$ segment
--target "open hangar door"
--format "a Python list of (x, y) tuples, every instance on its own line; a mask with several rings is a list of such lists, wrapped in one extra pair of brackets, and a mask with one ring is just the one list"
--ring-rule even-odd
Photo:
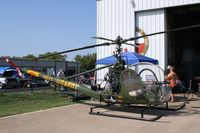
[[(199, 27), (197, 28), (190, 29), (178, 31), (168, 33), (167, 36), (167, 51), (168, 58), (167, 60), (168, 64), (173, 64), (175, 67), (176, 71), (180, 78), (185, 84), (188, 88), (189, 84), (189, 80), (193, 78), (193, 88), (196, 90), (198, 87), (197, 82), (199, 82), (196, 77), (200, 77), (200, 29)], [(173, 29), (175, 28), (196, 25), (200, 24), (200, 4), (196, 4), (194, 5), (190, 5), (178, 7), (175, 7), (166, 9), (166, 20), (167, 22), (166, 29)]]

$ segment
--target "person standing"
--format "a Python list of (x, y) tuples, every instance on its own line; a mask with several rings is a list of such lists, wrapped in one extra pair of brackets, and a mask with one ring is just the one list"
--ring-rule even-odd
[[(57, 77), (60, 79), (64, 78), (65, 76), (63, 69), (59, 69), (59, 72), (57, 73)], [(63, 86), (57, 85), (56, 87), (57, 89), (56, 90), (64, 91), (65, 89), (65, 87)]]
[(57, 77), (61, 77), (59, 78), (65, 77), (65, 75), (63, 69), (59, 69), (59, 72), (57, 73)]
[(169, 69), (170, 70), (169, 75), (168, 73), (165, 77), (165, 81), (166, 79), (168, 81), (170, 86), (172, 90), (171, 91), (170, 98), (171, 96), (171, 102), (174, 102), (174, 93), (173, 92), (177, 85), (177, 81), (176, 83), (177, 77), (178, 79), (176, 72), (175, 74), (174, 67), (172, 66), (170, 66)]

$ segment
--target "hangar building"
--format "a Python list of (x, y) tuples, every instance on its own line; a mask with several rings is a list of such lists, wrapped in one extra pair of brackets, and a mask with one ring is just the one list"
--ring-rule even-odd
[[(176, 28), (200, 24), (200, 0), (97, 0), (97, 36), (111, 39), (115, 40), (119, 34), (124, 39), (132, 37), (139, 36), (141, 35), (136, 31), (136, 27), (143, 30), (147, 34), (163, 31)], [(166, 33), (148, 37), (149, 47), (147, 52), (145, 55), (159, 60), (159, 64), (162, 69), (165, 69), (168, 64), (172, 64), (184, 75), (185, 81), (195, 76), (200, 76), (200, 39), (199, 35), (200, 31), (200, 27), (191, 29), (173, 32)], [(112, 55), (114, 50), (115, 50), (115, 46), (105, 46), (97, 48), (97, 59)], [(97, 81), (102, 79), (105, 74), (107, 70), (103, 70), (97, 73)], [(126, 48), (130, 51), (135, 51), (135, 47), (123, 45), (123, 48)], [(135, 43), (143, 43), (145, 39), (138, 39)], [(97, 43), (103, 43), (107, 41), (101, 40), (97, 40)]]

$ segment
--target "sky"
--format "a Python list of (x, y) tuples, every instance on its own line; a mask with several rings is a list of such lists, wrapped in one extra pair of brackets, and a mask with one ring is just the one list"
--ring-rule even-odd
[[(37, 56), (40, 54), (43, 54), (47, 52), (58, 52), (67, 50), (86, 46), (95, 44), (97, 40), (90, 38), (96, 36), (96, 0), (0, 0), (0, 56), (24, 56), (29, 54), (33, 54)], [(74, 56), (78, 54), (82, 55), (95, 52), (95, 49), (91, 49), (67, 54), (69, 60), (73, 60)]]

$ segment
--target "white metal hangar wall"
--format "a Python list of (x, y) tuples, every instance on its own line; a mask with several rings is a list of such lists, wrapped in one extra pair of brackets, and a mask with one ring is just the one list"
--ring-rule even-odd
[[(115, 39), (119, 34), (123, 38), (128, 38), (140, 35), (135, 32), (136, 27), (140, 28), (147, 34), (163, 31), (166, 29), (166, 23), (165, 8), (180, 6), (200, 3), (200, 0), (97, 0), (97, 36), (111, 39)], [(149, 49), (145, 55), (159, 60), (159, 64), (161, 68), (165, 68), (167, 64), (167, 56), (166, 37), (164, 34), (149, 37)], [(114, 50), (115, 50), (115, 46), (107, 46), (103, 47), (97, 47), (97, 59), (112, 55)], [(97, 83), (100, 83), (100, 81), (104, 76), (107, 70), (102, 70), (97, 73)], [(129, 51), (134, 51), (135, 49), (134, 47), (128, 46), (123, 45), (124, 48), (128, 48)], [(97, 40), (97, 43), (103, 43), (106, 41), (101, 40)]]
[[(132, 5), (129, 0), (98, 0), (97, 3), (97, 36), (102, 37), (103, 37), (115, 40), (119, 35), (123, 38), (128, 38), (134, 36), (135, 34), (134, 27), (135, 29), (135, 20), (134, 9)], [(115, 51), (115, 47), (113, 44), (112, 46), (98, 47), (97, 50), (97, 59), (99, 59), (108, 56), (113, 55), (113, 51)], [(100, 83), (108, 69), (104, 69), (97, 72), (97, 83)], [(123, 46), (123, 47), (127, 47), (129, 50), (134, 51), (134, 47), (127, 46)], [(103, 43), (106, 41), (102, 40), (97, 40), (97, 43)], [(96, 66), (99, 67), (99, 66), (100, 65)]]

